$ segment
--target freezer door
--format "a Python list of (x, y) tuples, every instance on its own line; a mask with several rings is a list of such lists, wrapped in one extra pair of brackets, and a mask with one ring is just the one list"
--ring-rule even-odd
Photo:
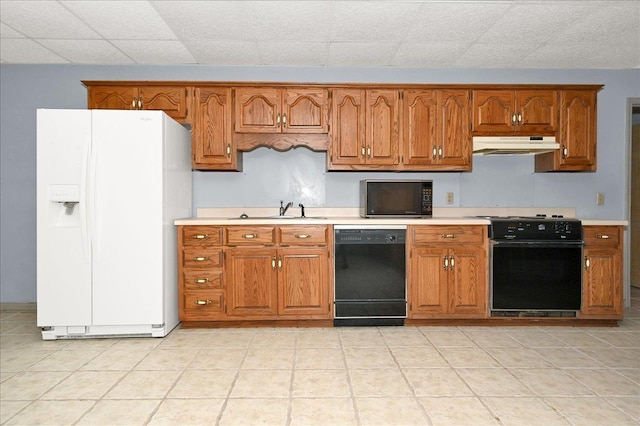
[(106, 325), (163, 324), (162, 192), (163, 178), (163, 113), (158, 111), (138, 111), (94, 110), (92, 115), (93, 147), (90, 161), (93, 250), (93, 325)]
[(38, 109), (37, 114), (37, 251), (37, 325), (41, 327), (54, 326), (81, 326), (91, 324), (92, 289), (91, 284), (91, 247), (88, 239), (86, 193), (86, 173), (91, 137), (91, 115), (89, 110), (50, 110)]

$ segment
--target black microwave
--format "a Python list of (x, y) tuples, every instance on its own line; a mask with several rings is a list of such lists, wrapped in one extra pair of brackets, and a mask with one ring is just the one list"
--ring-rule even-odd
[(432, 199), (433, 184), (431, 180), (361, 180), (360, 185), (360, 217), (414, 217), (419, 218), (432, 217)]

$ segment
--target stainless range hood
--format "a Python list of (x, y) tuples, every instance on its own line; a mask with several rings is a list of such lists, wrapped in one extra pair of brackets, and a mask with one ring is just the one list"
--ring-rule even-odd
[(560, 148), (554, 136), (477, 136), (473, 138), (473, 154), (484, 155), (501, 155), (514, 154), (518, 155), (537, 154), (555, 151)]

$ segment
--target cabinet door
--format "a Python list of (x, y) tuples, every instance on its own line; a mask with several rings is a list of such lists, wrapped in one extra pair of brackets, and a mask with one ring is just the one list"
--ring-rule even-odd
[(277, 266), (276, 251), (272, 249), (263, 249), (247, 248), (245, 249), (229, 249), (226, 253), (226, 262), (225, 266), (227, 293), (227, 314), (236, 316), (255, 317), (275, 316), (277, 312)]
[(437, 140), (438, 147), (437, 151), (438, 163), (443, 166), (439, 169), (456, 170), (470, 170), (471, 166), (472, 146), (469, 126), (470, 122), (469, 111), (469, 92), (465, 90), (438, 90), (437, 95)]
[(365, 142), (366, 146), (366, 163), (378, 165), (393, 165), (399, 163), (398, 146), (398, 100), (399, 96), (397, 90), (367, 90), (366, 99), (366, 106), (365, 110), (366, 114), (365, 122), (366, 132)]
[(447, 303), (448, 255), (446, 249), (430, 248), (413, 248), (411, 251), (409, 281), (409, 318), (417, 318), (435, 316), (441, 315), (447, 313)]
[(125, 86), (121, 87), (115, 86), (88, 86), (88, 109), (120, 109), (122, 110), (137, 109), (137, 99), (138, 89), (135, 87)]
[(523, 133), (532, 134), (541, 134), (554, 135), (557, 129), (558, 115), (558, 95), (557, 91), (541, 90), (522, 90), (517, 92), (518, 116), (518, 131)]
[(512, 90), (473, 90), (473, 131), (478, 132), (503, 133), (509, 133), (514, 131), (515, 119), (513, 113), (515, 110), (515, 92)]
[(232, 145), (231, 100), (231, 88), (204, 88), (195, 88), (194, 95), (195, 100), (194, 105), (195, 110), (192, 133), (192, 161), (194, 169), (233, 169), (237, 167), (237, 152)]
[(294, 315), (301, 319), (312, 317), (317, 318), (331, 318), (329, 299), (329, 264), (327, 248), (293, 248), (278, 250), (278, 315)]
[(138, 109), (153, 110), (161, 110), (174, 119), (184, 122), (188, 116), (188, 89), (183, 86), (143, 86), (138, 89)]
[(622, 281), (621, 276), (622, 272), (621, 254), (619, 250), (614, 248), (589, 248), (585, 247), (584, 252), (585, 260), (583, 280), (583, 291), (582, 312), (583, 316), (596, 316), (600, 318), (622, 318)]
[(281, 128), (282, 115), (281, 106), (281, 89), (273, 88), (257, 87), (259, 88), (235, 88), (235, 132), (242, 133), (281, 133)]
[(407, 90), (403, 92), (402, 108), (403, 112), (402, 140), (403, 150), (403, 164), (408, 165), (431, 165), (436, 161), (437, 155), (436, 130), (436, 98), (434, 90)]
[(560, 117), (558, 137), (560, 148), (557, 152), (536, 155), (535, 162), (535, 172), (562, 171), (596, 171), (596, 112), (597, 90), (566, 90), (560, 92)]
[(561, 155), (560, 168), (575, 166), (588, 170), (595, 170), (596, 156), (596, 93), (592, 91), (563, 91), (561, 97), (561, 120), (560, 143), (561, 147), (559, 155)]
[(364, 164), (366, 151), (365, 142), (365, 98), (364, 91), (355, 89), (337, 89), (333, 91), (332, 102), (332, 116), (330, 151), (330, 164), (343, 165), (355, 165)]
[(290, 89), (283, 91), (283, 114), (281, 118), (282, 128), (283, 133), (328, 133), (328, 91), (325, 89)]
[(487, 315), (486, 308), (487, 295), (486, 290), (486, 262), (484, 252), (482, 248), (471, 248), (457, 247), (449, 251), (449, 270), (448, 295), (449, 305), (447, 311), (452, 314), (479, 317), (483, 317)]

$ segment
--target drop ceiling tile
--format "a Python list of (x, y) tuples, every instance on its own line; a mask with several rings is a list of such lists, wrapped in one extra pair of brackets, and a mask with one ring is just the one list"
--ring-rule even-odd
[(67, 39), (96, 39), (100, 36), (58, 2), (50, 1), (1, 1), (0, 6), (0, 14), (2, 22), (10, 26), (28, 37), (38, 38)]
[(145, 1), (63, 1), (62, 4), (80, 18), (97, 32), (107, 39), (120, 39), (143, 40), (147, 39), (166, 40), (176, 39), (175, 35), (149, 2)]
[(251, 2), (245, 13), (249, 21), (247, 26), (251, 26), (256, 41), (295, 41), (328, 42), (331, 22), (331, 2), (325, 1), (261, 1)]
[(580, 43), (591, 42), (597, 44), (602, 44), (606, 43), (613, 44), (633, 42), (640, 48), (640, 1), (626, 1), (622, 2), (605, 2), (607, 4), (580, 20), (577, 20), (567, 27), (565, 31), (554, 40), (558, 42)]
[(517, 64), (528, 55), (531, 50), (536, 48), (540, 45), (506, 44), (489, 44), (473, 43), (454, 63), (454, 67), (483, 68), (517, 68)]
[(185, 46), (200, 64), (211, 65), (260, 65), (260, 56), (257, 43), (253, 42), (227, 41), (217, 41), (201, 40), (199, 41), (185, 41)]
[(520, 61), (519, 67), (532, 68), (558, 68), (579, 69), (583, 68), (598, 69), (629, 69), (640, 66), (640, 52), (634, 45), (619, 45), (615, 47), (607, 45), (596, 45), (584, 43), (556, 43), (542, 46)]
[(462, 2), (458, 3), (446, 2), (428, 2), (423, 4), (422, 8), (416, 13), (415, 18), (409, 27), (404, 41), (409, 42), (442, 41), (470, 41), (475, 40), (483, 34), (496, 21), (506, 12), (509, 7), (508, 3), (480, 3)]
[(413, 22), (413, 17), (419, 10), (421, 4), (414, 2), (382, 2), (360, 1), (336, 1), (334, 5), (334, 12), (331, 25), (331, 42), (371, 42), (375, 41), (388, 42), (398, 42), (404, 39), (409, 24)]
[(197, 63), (195, 59), (180, 41), (158, 40), (113, 40), (112, 44), (134, 61), (139, 64), (155, 64), (159, 65), (180, 64), (192, 64)]
[(5, 39), (25, 38), (25, 36), (24, 35), (5, 24), (0, 22), (0, 39), (4, 40)]
[(327, 62), (329, 43), (295, 42), (268, 42), (266, 43), (259, 43), (259, 49), (262, 59), (261, 63), (264, 65), (301, 66), (326, 66)]
[(398, 43), (332, 43), (329, 45), (328, 66), (390, 66), (393, 58), (398, 48)]
[(0, 52), (0, 59), (2, 63), (33, 64), (47, 64), (68, 63), (68, 61), (32, 40), (26, 39), (8, 39), (2, 40)]
[(130, 64), (134, 62), (106, 40), (37, 40), (52, 51), (73, 63), (86, 64)]
[(252, 11), (252, 2), (242, 1), (156, 1), (153, 6), (177, 36), (181, 39), (192, 41), (199, 40), (234, 41), (252, 41), (256, 39), (257, 28), (256, 23), (259, 19)]
[(598, 8), (587, 2), (529, 2), (525, 3), (517, 3), (513, 6), (483, 34), (478, 38), (478, 42), (495, 44), (502, 43), (542, 43), (556, 38), (577, 20), (583, 19)]
[(431, 43), (402, 43), (399, 48), (393, 60), (392, 65), (396, 66), (417, 67), (426, 67), (430, 68), (439, 67), (451, 67), (457, 60), (469, 47), (469, 43), (441, 42), (433, 42)]

